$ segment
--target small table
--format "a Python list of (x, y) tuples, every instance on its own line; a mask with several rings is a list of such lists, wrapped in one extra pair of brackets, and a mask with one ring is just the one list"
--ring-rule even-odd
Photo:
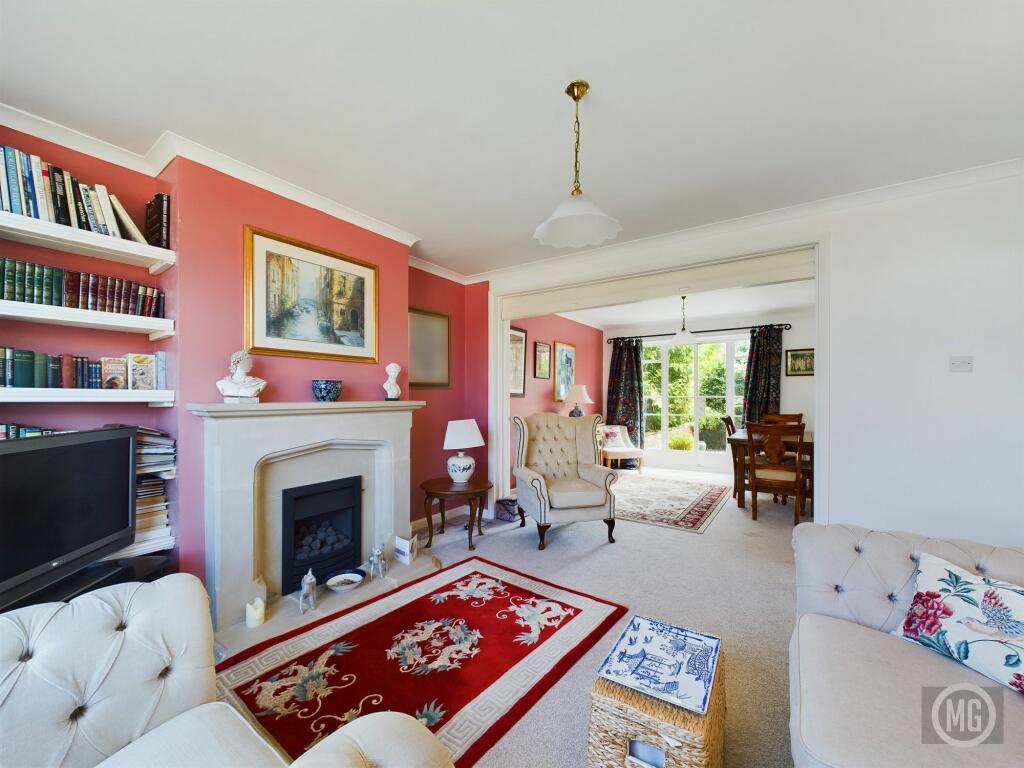
[(441, 520), (440, 534), (444, 534), (445, 522), (445, 506), (448, 499), (467, 498), (470, 511), (468, 530), (468, 550), (475, 550), (473, 539), (474, 523), (479, 535), (483, 535), (482, 526), (483, 510), (486, 504), (487, 493), (494, 485), (485, 478), (472, 478), (466, 483), (455, 483), (448, 477), (426, 480), (419, 487), (425, 492), (424, 509), (428, 530), (428, 540), (425, 549), (431, 546), (434, 533), (432, 517), (433, 513), (433, 501), (437, 499)]
[[(724, 763), (725, 687), (724, 653), (720, 650), (707, 711), (703, 716), (598, 676), (591, 693), (591, 709), (587, 753), (587, 768), (618, 768), (631, 764), (626, 761), (630, 739), (640, 741), (663, 751), (665, 768), (722, 768)], [(679, 742), (679, 746), (670, 746), (666, 735)]]

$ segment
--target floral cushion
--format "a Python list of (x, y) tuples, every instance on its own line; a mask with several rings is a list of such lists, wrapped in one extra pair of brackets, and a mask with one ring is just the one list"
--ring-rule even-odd
[(626, 446), (623, 441), (620, 427), (604, 427), (604, 446), (608, 448), (625, 448)]
[(1015, 690), (1024, 696), (1024, 587), (973, 574), (933, 555), (922, 554), (916, 576), (916, 592), (904, 622), (893, 634), (923, 645)]

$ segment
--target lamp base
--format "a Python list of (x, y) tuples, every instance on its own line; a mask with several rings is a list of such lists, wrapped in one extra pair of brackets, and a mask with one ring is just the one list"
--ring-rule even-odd
[(466, 484), (471, 478), (475, 469), (475, 459), (470, 456), (466, 456), (463, 451), (459, 451), (457, 455), (450, 457), (447, 462), (447, 467), (449, 475), (455, 484)]
[(574, 408), (567, 414), (571, 417), (580, 417), (584, 416), (584, 413), (577, 403)]

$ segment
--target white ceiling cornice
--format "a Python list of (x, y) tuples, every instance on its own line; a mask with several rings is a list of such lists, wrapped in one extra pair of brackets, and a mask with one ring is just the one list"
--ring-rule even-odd
[(19, 109), (0, 103), (0, 123), (17, 130), (143, 174), (155, 177), (176, 157), (182, 157), (214, 169), (225, 174), (410, 247), (421, 239), (406, 231), (268, 173), (170, 131), (163, 132), (144, 156)]
[(409, 266), (445, 279), (464, 285), (477, 281), (452, 270), (422, 259), (410, 255), (409, 260)]

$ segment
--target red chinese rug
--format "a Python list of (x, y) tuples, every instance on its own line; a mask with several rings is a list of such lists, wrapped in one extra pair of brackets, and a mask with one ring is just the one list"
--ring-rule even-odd
[(621, 473), (613, 488), (616, 498), (615, 514), (617, 518), (693, 532), (702, 534), (724, 504), (731, 496), (729, 487), (695, 483), (668, 477)]
[(626, 607), (547, 582), (479, 558), (470, 558), (359, 605), (258, 645), (217, 665), (218, 698), (230, 702), (287, 757), (294, 759), (348, 721), (373, 711), (394, 710), (408, 713), (423, 722), (448, 749), (459, 768), (473, 765), (626, 611)]

